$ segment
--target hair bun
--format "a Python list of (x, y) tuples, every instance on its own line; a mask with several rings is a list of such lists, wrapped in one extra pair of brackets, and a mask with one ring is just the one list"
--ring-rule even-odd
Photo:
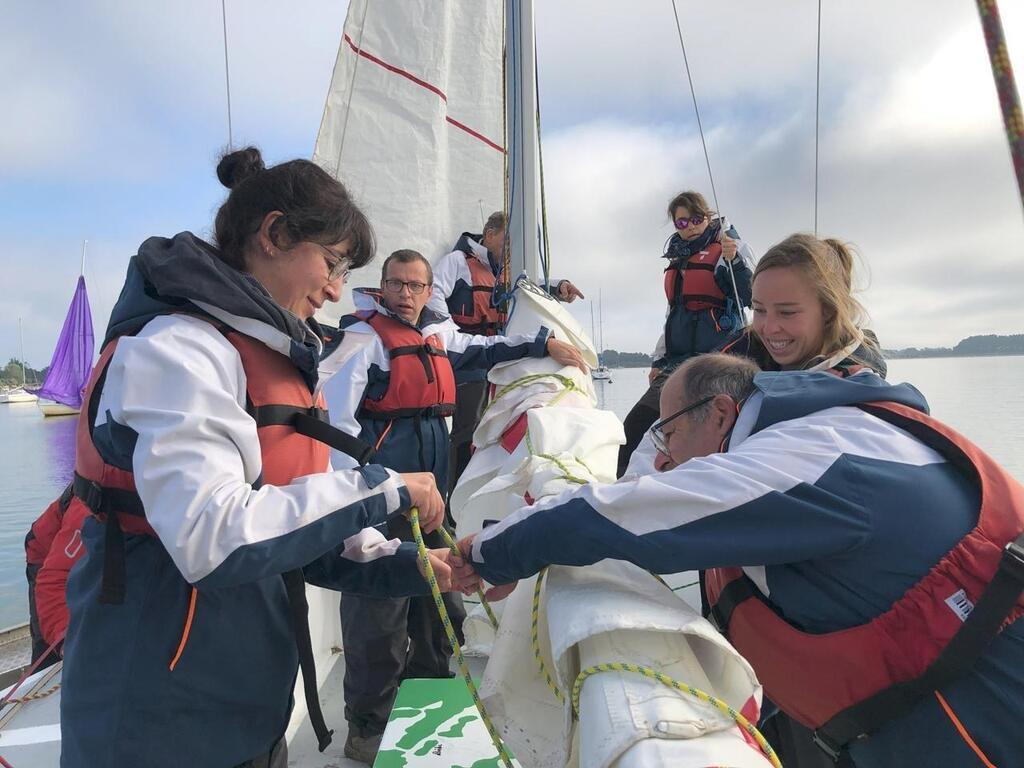
[(216, 171), (219, 180), (226, 188), (233, 189), (245, 180), (266, 169), (260, 151), (255, 147), (250, 146), (244, 149), (228, 153), (222, 156), (218, 164)]

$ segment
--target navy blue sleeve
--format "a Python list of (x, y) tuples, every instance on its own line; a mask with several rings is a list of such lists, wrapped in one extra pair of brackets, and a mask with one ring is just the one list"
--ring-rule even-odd
[(319, 587), (374, 597), (402, 597), (429, 594), (429, 586), (418, 569), (416, 544), (404, 541), (394, 554), (367, 562), (359, 562), (342, 557), (339, 550), (324, 555), (303, 569), (307, 582)]

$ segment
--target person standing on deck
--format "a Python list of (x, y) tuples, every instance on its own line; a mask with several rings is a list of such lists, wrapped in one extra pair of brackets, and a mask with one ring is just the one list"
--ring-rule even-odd
[[(487, 336), (500, 334), (506, 320), (503, 308), (496, 301), (495, 289), (506, 279), (503, 270), (507, 218), (503, 211), (496, 211), (487, 218), (482, 235), (462, 233), (453, 251), (437, 259), (433, 265), (434, 285), (428, 306), (438, 314), (449, 314), (462, 333)], [(467, 370), (457, 372), (457, 397), (451, 437), (451, 468), (448, 487), (449, 494), (471, 457), (472, 437), (487, 399), (486, 371)], [(558, 300), (570, 303), (584, 296), (570, 280), (554, 280), (548, 291)]]
[[(67, 580), (68, 629), (65, 641), (61, 704), (62, 768), (283, 767), (288, 763), (284, 738), (300, 665), (313, 728), (323, 749), (331, 738), (319, 714), (303, 583), (395, 595), (422, 594), (429, 590), (418, 569), (415, 547), (387, 542), (374, 527), (416, 505), (428, 530), (436, 529), (443, 516), (443, 503), (431, 473), (397, 473), (378, 465), (329, 472), (329, 449), (305, 428), (324, 411), (317, 366), (322, 343), (313, 312), (325, 302), (338, 300), (348, 270), (373, 258), (373, 231), (342, 185), (310, 161), (296, 160), (265, 169), (259, 150), (251, 147), (222, 157), (216, 175), (231, 191), (215, 218), (216, 247), (188, 233), (147, 239), (132, 260), (79, 416), (75, 476), (66, 522), (84, 505), (89, 511), (81, 528), (81, 558)], [(431, 554), (447, 586), (458, 575), (459, 563), (441, 551)]]
[(646, 431), (657, 418), (659, 393), (666, 379), (678, 365), (693, 356), (715, 350), (742, 324), (742, 306), (750, 307), (753, 252), (724, 217), (710, 209), (702, 194), (687, 190), (675, 196), (668, 205), (668, 213), (676, 230), (669, 240), (663, 257), (669, 261), (664, 273), (664, 290), (668, 303), (664, 328), (654, 350), (648, 389), (631, 410), (624, 421), (626, 443), (620, 447), (617, 475), (621, 477), (625, 472), (630, 458)]
[[(359, 344), (359, 352), (345, 359), (324, 389), (333, 425), (375, 447), (374, 461), (398, 472), (432, 472), (439, 488), (446, 488), (449, 457), (449, 437), (446, 419), (455, 410), (455, 372), (471, 370), (485, 371), (498, 362), (549, 355), (563, 365), (585, 366), (577, 348), (551, 337), (545, 328), (535, 337), (474, 336), (460, 332), (451, 319), (427, 306), (433, 291), (433, 276), (430, 264), (418, 251), (396, 250), (383, 263), (380, 291), (355, 290), (356, 313), (342, 318), (345, 343)], [(342, 597), (341, 618), (347, 663), (344, 685), (349, 734), (345, 756), (372, 764), (402, 678), (448, 678), (452, 652), (432, 598), (380, 598), (345, 592)], [(388, 536), (411, 542), (413, 533), (405, 520), (391, 521)], [(333, 371), (335, 354), (329, 343), (320, 368)], [(332, 456), (336, 468), (350, 465), (350, 458), (337, 452)], [(448, 601), (449, 613), (463, 613), (458, 602)], [(427, 539), (432, 545), (443, 546), (438, 535)]]
[(817, 734), (822, 750), (858, 767), (1021, 765), (1024, 701), (1024, 487), (968, 440), (930, 416), (923, 396), (909, 384), (891, 385), (866, 368), (845, 378), (830, 372), (760, 372), (749, 359), (709, 353), (687, 362), (671, 376), (660, 395), (661, 420), (651, 430), (659, 450), (655, 473), (576, 489), (543, 500), (460, 542), (460, 549), (483, 579), (506, 585), (553, 564), (588, 565), (606, 558), (625, 560), (657, 574), (709, 568), (707, 596), (717, 625), (752, 665), (770, 701)]

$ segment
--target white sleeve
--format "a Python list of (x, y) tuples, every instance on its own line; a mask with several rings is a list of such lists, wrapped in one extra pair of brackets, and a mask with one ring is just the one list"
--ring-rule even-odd
[[(357, 416), (366, 390), (370, 365), (377, 359), (383, 356), (383, 350), (379, 336), (373, 334), (371, 339), (345, 361), (324, 385), (324, 392), (330, 415), (332, 425), (355, 437), (359, 436), (361, 429)], [(336, 469), (351, 468), (355, 466), (354, 459), (332, 448), (331, 455), (331, 464)]]
[(100, 403), (99, 425), (112, 421), (124, 428), (111, 431), (135, 436), (131, 453), (135, 482), (150, 524), (186, 580), (220, 587), (248, 582), (304, 566), (367, 526), (379, 525), (409, 500), (403, 484), (395, 473), (373, 465), (358, 471), (322, 471), (281, 486), (267, 485), (257, 488), (263, 469), (256, 424), (245, 410), (246, 382), (238, 353), (222, 335), (203, 320), (179, 315), (154, 319), (136, 336), (121, 339), (110, 363)]
[(433, 274), (433, 289), (427, 307), (442, 315), (449, 315), (447, 300), (453, 290), (459, 274), (459, 268), (465, 260), (464, 254), (459, 251), (453, 251), (437, 259), (432, 266)]

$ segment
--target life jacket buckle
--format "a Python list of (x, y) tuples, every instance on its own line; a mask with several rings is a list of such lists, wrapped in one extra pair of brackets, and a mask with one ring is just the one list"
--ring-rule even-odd
[(999, 569), (1006, 572), (1016, 581), (1024, 586), (1024, 533), (1015, 540), (1009, 541), (1004, 548), (1002, 557), (1000, 562)]
[(814, 730), (813, 735), (813, 742), (830, 758), (835, 762), (838, 762), (842, 754), (843, 747), (830, 737), (824, 734), (819, 730)]

